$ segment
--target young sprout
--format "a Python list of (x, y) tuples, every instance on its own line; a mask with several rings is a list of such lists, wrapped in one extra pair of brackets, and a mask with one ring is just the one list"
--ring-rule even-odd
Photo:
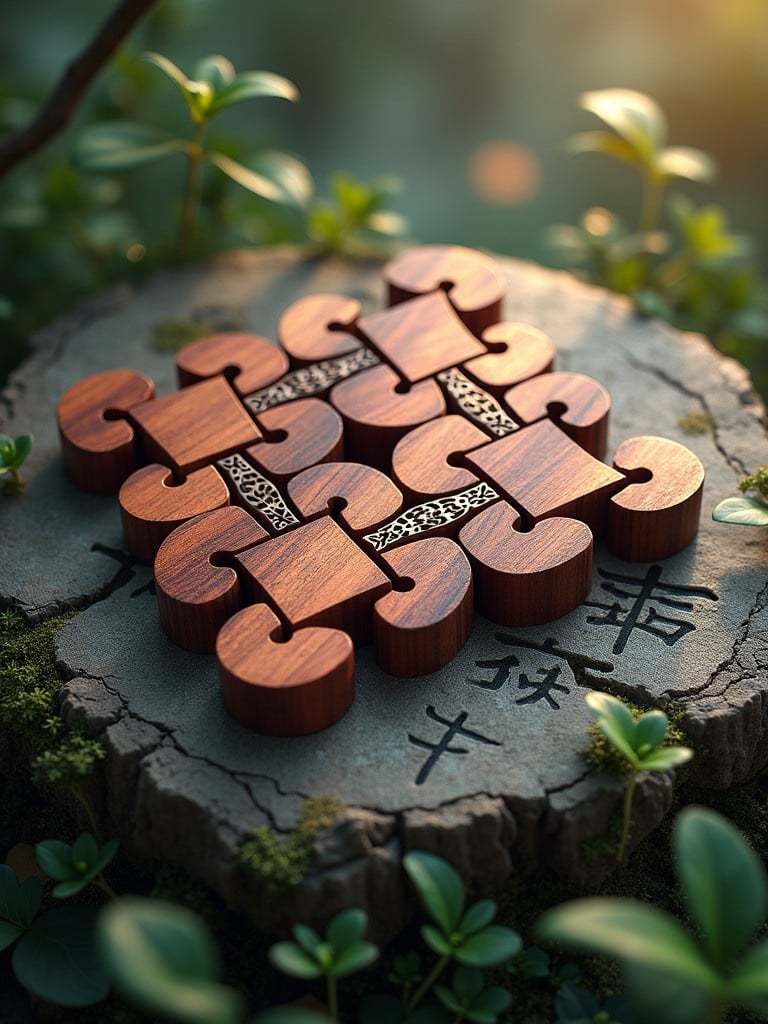
[(6, 477), (3, 483), (3, 492), (7, 495), (16, 495), (22, 492), (25, 485), (19, 476), (18, 470), (29, 455), (33, 441), (33, 434), (26, 433), (13, 438), (4, 434), (0, 434), (0, 478)]
[(761, 466), (755, 471), (740, 482), (739, 489), (744, 493), (756, 490), (758, 497), (731, 497), (720, 502), (713, 511), (712, 516), (715, 521), (739, 525), (768, 526), (768, 468)]

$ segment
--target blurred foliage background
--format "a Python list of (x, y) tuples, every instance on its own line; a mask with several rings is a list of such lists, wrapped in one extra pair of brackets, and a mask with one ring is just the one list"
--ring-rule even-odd
[[(699, 147), (714, 156), (720, 172), (714, 184), (683, 184), (679, 190), (697, 207), (714, 203), (726, 210), (729, 230), (752, 238), (750, 275), (763, 279), (768, 271), (766, 182), (768, 178), (768, 4), (761, 0), (648, 0), (641, 4), (618, 4), (611, 0), (390, 0), (382, 5), (353, 0), (161, 0), (97, 80), (73, 121), (59, 137), (0, 183), (0, 335), (0, 380), (19, 359), (29, 333), (77, 298), (116, 280), (137, 279), (171, 256), (184, 175), (183, 156), (109, 177), (80, 174), (70, 163), (76, 140), (87, 124), (106, 119), (141, 121), (181, 133), (187, 115), (179, 96), (152, 67), (133, 58), (145, 49), (162, 52), (188, 72), (203, 54), (222, 53), (239, 69), (269, 69), (297, 84), (301, 102), (261, 101), (226, 110), (210, 131), (218, 149), (241, 161), (260, 148), (289, 151), (308, 165), (318, 196), (330, 195), (330, 177), (339, 170), (363, 182), (393, 174), (404, 186), (392, 204), (410, 223), (409, 237), (421, 242), (450, 241), (553, 264), (563, 257), (546, 242), (548, 225), (577, 224), (584, 210), (598, 206), (629, 227), (638, 225), (641, 196), (631, 168), (596, 154), (565, 156), (564, 142), (572, 133), (598, 127), (577, 104), (580, 92), (619, 86), (649, 93), (665, 108), (674, 144)], [(4, 6), (0, 50), (0, 131), (25, 123), (111, 8), (104, 0), (30, 1)], [(204, 184), (204, 214), (196, 244), (200, 254), (214, 247), (307, 239), (307, 217), (302, 211), (269, 203), (212, 174)], [(768, 394), (768, 344), (759, 315), (747, 331), (722, 337), (720, 347), (747, 361), (762, 392)]]

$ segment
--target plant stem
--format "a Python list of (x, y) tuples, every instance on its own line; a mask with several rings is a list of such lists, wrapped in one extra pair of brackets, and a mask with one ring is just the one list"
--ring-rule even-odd
[(328, 1009), (332, 1019), (338, 1022), (338, 1008), (337, 977), (331, 973), (326, 974)]
[(205, 122), (195, 123), (194, 134), (187, 150), (188, 164), (186, 184), (178, 235), (177, 250), (178, 259), (182, 262), (186, 262), (191, 254), (191, 245), (196, 224), (200, 198), (200, 170), (203, 152), (202, 141), (206, 125)]
[(94, 813), (89, 802), (80, 787), (76, 786), (71, 788), (72, 793), (78, 799), (85, 811), (93, 832), (94, 836), (100, 844), (101, 838), (100, 829)]
[(632, 805), (638, 770), (634, 766), (624, 795), (623, 812), (623, 823), (621, 836), (617, 854), (617, 863), (621, 864), (629, 835), (631, 824)]
[(645, 172), (644, 177), (644, 185), (643, 200), (639, 228), (639, 233), (645, 233), (657, 230), (659, 225), (663, 192), (663, 181), (650, 172)]
[(431, 971), (416, 991), (406, 1008), (406, 1012), (411, 1012), (418, 1004), (431, 987), (447, 965), (450, 959), (450, 955), (443, 955), (436, 963)]
[(102, 873), (95, 878), (91, 880), (91, 884), (105, 892), (111, 899), (115, 900), (118, 898), (117, 894), (106, 881)]

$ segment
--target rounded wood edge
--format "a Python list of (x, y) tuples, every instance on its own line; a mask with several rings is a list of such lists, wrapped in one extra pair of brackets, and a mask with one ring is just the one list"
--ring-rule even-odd
[(278, 337), (283, 347), (290, 356), (294, 367), (302, 367), (317, 362), (346, 355), (362, 347), (362, 342), (352, 333), (362, 308), (357, 300), (333, 294), (321, 293), (303, 297), (289, 307), (281, 316), (278, 328)]
[(289, 365), (288, 357), (282, 349), (262, 336), (243, 332), (221, 332), (200, 339), (185, 346), (176, 356), (177, 375), (180, 387), (186, 387), (205, 379), (224, 374), (239, 395), (244, 396), (272, 384), (287, 372)]
[(508, 409), (522, 422), (529, 424), (548, 417), (581, 447), (600, 461), (605, 457), (611, 408), (610, 395), (603, 385), (588, 375), (567, 371), (555, 371), (535, 376), (508, 390), (503, 397)]

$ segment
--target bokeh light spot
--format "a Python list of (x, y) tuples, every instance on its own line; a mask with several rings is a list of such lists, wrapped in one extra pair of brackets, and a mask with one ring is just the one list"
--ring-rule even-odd
[(498, 140), (483, 144), (474, 151), (470, 159), (469, 170), (470, 181), (474, 190), (482, 199), (498, 205), (511, 206), (530, 202), (538, 192), (541, 181), (541, 170), (538, 160), (532, 151), (523, 145), (510, 141)]
[(135, 263), (140, 262), (145, 257), (146, 251), (145, 246), (139, 243), (133, 243), (128, 248), (125, 254), (128, 260)]

